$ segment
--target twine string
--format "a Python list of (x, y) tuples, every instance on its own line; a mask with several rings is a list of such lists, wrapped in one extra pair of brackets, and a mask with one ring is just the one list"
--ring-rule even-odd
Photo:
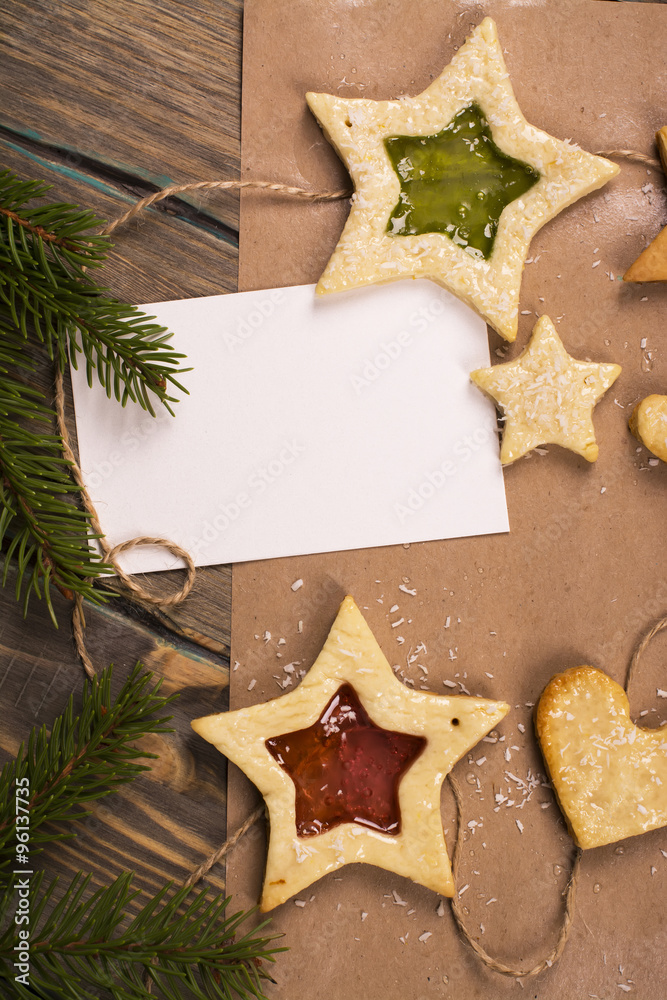
[(183, 884), (184, 887), (194, 886), (218, 861), (223, 859), (230, 850), (235, 846), (257, 821), (265, 815), (265, 805), (263, 800), (257, 807), (243, 822), (232, 835), (201, 863), (188, 877)]
[[(189, 553), (171, 540), (152, 536), (140, 536), (111, 547), (104, 537), (96, 510), (83, 480), (82, 473), (72, 449), (65, 419), (65, 404), (62, 372), (57, 367), (55, 383), (55, 404), (58, 432), (62, 440), (64, 457), (70, 465), (73, 478), (79, 487), (83, 503), (90, 516), (90, 523), (94, 533), (99, 535), (99, 544), (105, 560), (113, 565), (123, 585), (134, 598), (149, 604), (163, 607), (179, 605), (191, 592), (195, 577), (194, 563)], [(161, 545), (185, 561), (187, 569), (186, 582), (173, 596), (165, 598), (155, 596), (122, 570), (117, 561), (117, 555), (140, 545)], [(193, 191), (257, 189), (309, 201), (332, 201), (350, 197), (352, 192), (348, 190), (320, 193), (267, 181), (226, 181), (218, 180), (171, 185), (143, 198), (119, 217), (106, 225), (101, 234), (108, 235), (154, 204), (172, 196)], [(462, 905), (457, 895), (451, 899), (452, 912), (460, 933), (484, 965), (497, 973), (517, 979), (535, 976), (554, 964), (559, 959), (567, 942), (574, 918), (577, 883), (581, 865), (582, 851), (577, 846), (567, 887), (563, 918), (556, 943), (549, 955), (527, 971), (514, 968), (495, 959), (487, 953), (471, 935), (463, 920)], [(219, 847), (206, 858), (184, 881), (183, 886), (193, 886), (238, 843), (266, 812), (263, 801)], [(75, 642), (86, 673), (91, 678), (97, 675), (87, 651), (84, 638), (85, 620), (82, 596), (75, 595), (72, 623)], [(457, 836), (452, 865), (453, 876), (456, 881), (465, 830), (462, 820), (463, 802), (461, 788), (451, 772), (448, 777), (455, 798), (457, 814)], [(667, 615), (655, 624), (638, 643), (629, 666), (626, 683), (626, 692), (642, 655), (654, 636), (667, 627)], [(595, 155), (630, 159), (661, 170), (661, 163), (657, 160), (634, 150), (604, 150)], [(144, 980), (148, 993), (152, 990), (148, 972)]]
[(641, 657), (654, 636), (667, 627), (667, 615), (660, 619), (649, 629), (638, 643), (633, 654), (628, 670), (626, 678), (625, 687), (626, 692), (629, 697), (630, 691), (630, 685)]
[[(460, 897), (456, 895), (451, 899), (451, 909), (459, 931), (480, 960), (488, 968), (502, 975), (517, 979), (532, 977), (551, 967), (560, 957), (565, 947), (571, 928), (574, 916), (576, 893), (582, 854), (582, 850), (576, 846), (572, 868), (567, 887), (563, 894), (565, 898), (565, 909), (556, 943), (550, 954), (526, 971), (507, 965), (492, 957), (472, 936), (465, 925)], [(452, 867), (455, 881), (464, 839), (465, 828), (462, 821), (463, 801), (460, 785), (451, 772), (448, 777), (453, 792), (456, 804), (458, 828)]]
[[(527, 970), (512, 967), (494, 958), (472, 937), (465, 924), (460, 898), (455, 895), (451, 901), (452, 912), (459, 931), (480, 960), (486, 967), (502, 975), (516, 979), (533, 977), (553, 966), (561, 956), (569, 937), (575, 914), (576, 895), (583, 852), (581, 848), (575, 846), (571, 871), (564, 893), (564, 913), (555, 945), (547, 956)], [(184, 885), (194, 885), (220, 860), (230, 851), (265, 813), (265, 806), (262, 802), (225, 842), (191, 873)], [(455, 798), (457, 817), (457, 835), (452, 862), (452, 875), (456, 882), (464, 842), (465, 828), (463, 821), (463, 797), (460, 785), (450, 771), (448, 778)], [(667, 627), (667, 615), (652, 626), (639, 641), (632, 656), (626, 683), (626, 691), (643, 654), (655, 635)]]
[(632, 161), (642, 163), (652, 168), (662, 170), (663, 168), (660, 160), (637, 151), (622, 149), (615, 150), (608, 150), (598, 151), (595, 155), (606, 157), (623, 158)]
[[(454, 896), (451, 901), (452, 912), (459, 931), (483, 964), (494, 971), (506, 976), (519, 979), (535, 976), (554, 964), (561, 956), (568, 938), (574, 917), (577, 886), (583, 853), (580, 847), (575, 847), (571, 873), (564, 893), (565, 903), (563, 918), (556, 943), (549, 955), (528, 970), (520, 970), (504, 964), (490, 956), (470, 934), (463, 919), (462, 905), (458, 896)], [(667, 628), (667, 616), (664, 616), (651, 626), (637, 643), (628, 668), (625, 686), (626, 693), (629, 693), (630, 684), (643, 655), (651, 641), (658, 633)], [(451, 772), (448, 777), (455, 798), (457, 814), (457, 834), (452, 867), (455, 883), (465, 830), (462, 822), (463, 806), (461, 787)]]
[[(276, 182), (257, 180), (213, 180), (170, 185), (142, 198), (123, 214), (106, 225), (100, 235), (109, 235), (117, 228), (123, 225), (153, 205), (167, 198), (190, 192), (221, 190), (238, 191), (251, 189), (264, 191), (310, 202), (343, 200), (351, 197), (353, 193), (349, 188), (331, 192), (317, 192)], [(623, 149), (599, 150), (595, 155), (607, 157), (622, 158), (641, 163), (656, 169), (662, 169), (661, 161), (638, 151)]]
[[(136, 599), (151, 606), (172, 607), (182, 603), (194, 587), (196, 570), (192, 556), (182, 547), (169, 539), (153, 536), (139, 536), (111, 547), (103, 533), (97, 512), (84, 481), (83, 474), (73, 451), (65, 418), (65, 401), (63, 373), (58, 365), (56, 369), (54, 397), (57, 429), (62, 441), (63, 455), (70, 466), (71, 474), (79, 489), (82, 502), (89, 515), (91, 528), (97, 539), (104, 561), (113, 566), (125, 590)], [(124, 571), (117, 558), (120, 553), (142, 545), (155, 545), (165, 548), (185, 562), (187, 571), (185, 582), (175, 594), (165, 597), (157, 596)], [(84, 632), (86, 626), (82, 594), (75, 594), (72, 615), (72, 631), (76, 648), (87, 676), (92, 680), (96, 672), (85, 643)]]
[[(71, 447), (65, 419), (65, 407), (62, 372), (57, 367), (55, 385), (57, 424), (63, 444), (64, 457), (70, 464), (73, 477), (80, 489), (83, 503), (90, 516), (90, 523), (94, 533), (99, 536), (99, 543), (104, 559), (113, 565), (125, 591), (144, 604), (161, 607), (176, 607), (191, 593), (195, 578), (194, 563), (189, 553), (168, 539), (151, 536), (141, 536), (124, 542), (112, 549), (104, 537), (96, 510), (85, 485), (81, 472)], [(258, 190), (311, 202), (340, 200), (351, 196), (352, 192), (348, 189), (329, 192), (317, 192), (276, 182), (260, 180), (212, 180), (170, 185), (140, 199), (123, 214), (105, 225), (101, 234), (107, 236), (155, 204), (167, 198), (188, 192), (222, 190)], [(169, 597), (156, 596), (125, 572), (116, 559), (120, 553), (140, 545), (161, 545), (185, 562), (187, 573), (185, 583), (176, 593)], [(92, 678), (96, 672), (87, 652), (84, 639), (85, 619), (81, 595), (75, 595), (72, 619), (73, 635), (77, 650), (87, 675)], [(645, 163), (650, 166), (660, 168), (661, 162), (637, 151), (623, 149), (602, 150), (595, 155), (620, 157)]]
[[(55, 405), (57, 429), (62, 441), (63, 454), (70, 467), (72, 476), (78, 486), (83, 504), (89, 515), (92, 532), (98, 536), (98, 541), (104, 561), (113, 566), (125, 592), (143, 604), (164, 608), (177, 606), (183, 602), (194, 586), (196, 572), (194, 562), (189, 552), (169, 539), (155, 536), (139, 536), (111, 547), (104, 536), (96, 509), (85, 484), (81, 470), (72, 448), (65, 418), (65, 403), (63, 373), (57, 365), (55, 377)], [(101, 234), (108, 235), (156, 203), (181, 193), (195, 191), (256, 189), (308, 201), (331, 201), (349, 197), (352, 192), (348, 190), (329, 192), (315, 192), (274, 182), (255, 180), (240, 181), (232, 180), (214, 180), (171, 185), (140, 199), (122, 215), (105, 225)], [(121, 553), (143, 545), (161, 546), (185, 562), (186, 578), (181, 588), (172, 596), (157, 596), (124, 571), (117, 558)], [(91, 679), (97, 674), (87, 650), (84, 635), (86, 625), (81, 594), (75, 594), (72, 615), (72, 631), (76, 648), (87, 676)]]
[(252, 189), (265, 191), (311, 202), (340, 200), (351, 197), (352, 190), (341, 190), (333, 192), (316, 192), (275, 182), (256, 180), (239, 181), (235, 180), (217, 180), (213, 181), (204, 181), (168, 186), (143, 198), (118, 218), (105, 226), (101, 235), (109, 235), (118, 227), (122, 225), (154, 204), (172, 196), (192, 191), (229, 190), (241, 190)]

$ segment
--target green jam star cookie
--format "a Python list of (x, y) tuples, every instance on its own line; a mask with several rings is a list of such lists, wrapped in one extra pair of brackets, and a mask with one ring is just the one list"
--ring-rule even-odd
[(384, 139), (385, 148), (400, 179), (401, 191), (398, 203), (390, 215), (387, 231), (392, 236), (444, 232), (457, 244), (473, 255), (489, 259), (492, 251), (500, 217), (504, 208), (538, 182), (540, 175), (530, 166), (504, 154), (494, 142), (488, 123), (479, 107), (473, 104), (461, 110), (438, 135), (423, 137), (397, 136)]
[(431, 278), (471, 306), (508, 341), (516, 339), (519, 295), (522, 271), (532, 237), (542, 225), (580, 197), (598, 188), (618, 173), (618, 166), (549, 135), (527, 123), (514, 97), (493, 20), (485, 18), (439, 76), (421, 95), (392, 101), (375, 101), (312, 93), (305, 95), (325, 134), (349, 169), (355, 188), (350, 214), (337, 246), (316, 288), (320, 294), (409, 277)]

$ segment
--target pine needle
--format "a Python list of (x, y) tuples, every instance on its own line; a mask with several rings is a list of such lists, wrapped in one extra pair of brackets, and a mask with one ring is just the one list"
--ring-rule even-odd
[[(88, 803), (112, 792), (119, 784), (131, 780), (148, 767), (136, 761), (156, 756), (135, 746), (144, 734), (169, 732), (164, 710), (169, 700), (138, 663), (115, 698), (111, 696), (111, 667), (85, 686), (82, 709), (75, 718), (71, 699), (66, 711), (56, 719), (49, 734), (44, 727), (33, 729), (26, 745), (0, 775), (0, 995), (14, 1000), (34, 1000), (35, 996), (60, 1000), (99, 1000), (101, 991), (117, 1000), (212, 1000), (262, 1000), (262, 981), (270, 977), (263, 966), (284, 949), (273, 946), (274, 937), (263, 935), (266, 922), (244, 933), (244, 926), (251, 913), (228, 914), (230, 899), (190, 887), (178, 889), (169, 881), (136, 912), (137, 889), (133, 888), (133, 872), (124, 872), (109, 885), (91, 891), (92, 875), (76, 874), (66, 885), (34, 869), (33, 857), (44, 843), (54, 839), (51, 825), (84, 818)], [(29, 843), (17, 835), (15, 790), (28, 787)], [(16, 922), (12, 904), (16, 880), (29, 882), (28, 905), (18, 912), (29, 914), (29, 921)], [(16, 965), (26, 940), (28, 933), (29, 973), (24, 978)], [(153, 984), (149, 995), (146, 982)]]
[(37, 873), (30, 882), (30, 971), (26, 982), (16, 981), (16, 927), (11, 923), (0, 937), (0, 986), (4, 984), (8, 997), (27, 998), (56, 995), (60, 1000), (98, 1000), (102, 988), (116, 1000), (137, 1000), (149, 997), (144, 984), (146, 976), (155, 987), (151, 996), (175, 1000), (210, 1000), (216, 998), (247, 1000), (266, 1000), (261, 981), (270, 978), (262, 966), (283, 949), (271, 945), (276, 936), (261, 935), (268, 921), (239, 936), (242, 926), (252, 913), (242, 912), (227, 916), (230, 899), (219, 895), (211, 896), (209, 890), (177, 889), (169, 882), (131, 919), (127, 909), (140, 893), (132, 887), (133, 873), (123, 873), (109, 886), (90, 892), (91, 875), (76, 874), (60, 894), (58, 878), (47, 882), (44, 873)]
[(65, 712), (55, 719), (50, 732), (44, 727), (32, 729), (27, 746), (21, 745), (15, 761), (7, 763), (0, 774), (0, 880), (13, 865), (18, 853), (16, 849), (16, 814), (13, 789), (27, 780), (30, 791), (30, 855), (35, 854), (41, 844), (74, 835), (64, 833), (54, 834), (50, 824), (84, 819), (89, 814), (83, 806), (113, 792), (117, 786), (131, 780), (150, 766), (136, 761), (155, 758), (153, 754), (137, 747), (134, 742), (145, 734), (171, 732), (166, 724), (171, 717), (162, 714), (172, 698), (160, 695), (160, 681), (153, 684), (152, 674), (143, 672), (138, 662), (114, 699), (111, 695), (112, 667), (108, 668), (91, 681), (85, 680), (81, 713), (75, 717), (71, 695)]
[(68, 362), (85, 365), (89, 386), (96, 377), (108, 395), (124, 405), (131, 400), (155, 417), (155, 401), (172, 413), (173, 390), (188, 392), (180, 382), (182, 354), (172, 350), (167, 330), (131, 306), (113, 299), (88, 273), (103, 264), (112, 245), (108, 238), (93, 232), (102, 222), (92, 213), (68, 204), (33, 205), (50, 190), (42, 181), (22, 181), (8, 170), (0, 171), (0, 544), (6, 543), (3, 585), (11, 565), (17, 566), (16, 595), (26, 611), (31, 596), (44, 597), (55, 625), (55, 616), (50, 598), (51, 584), (71, 598), (75, 593), (98, 602), (104, 598), (91, 582), (112, 570), (98, 555), (88, 513), (78, 509), (66, 496), (77, 492), (62, 454), (62, 440), (53, 433), (53, 414), (42, 394), (29, 384), (36, 371), (29, 345), (37, 345), (63, 372)]

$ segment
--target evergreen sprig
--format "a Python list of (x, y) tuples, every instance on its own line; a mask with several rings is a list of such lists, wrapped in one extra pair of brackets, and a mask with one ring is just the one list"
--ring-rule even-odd
[(44, 873), (38, 873), (31, 884), (29, 986), (16, 979), (16, 933), (11, 924), (0, 936), (0, 980), (17, 1000), (34, 1000), (35, 995), (57, 996), (59, 1000), (99, 1000), (100, 988), (108, 991), (115, 1000), (137, 1000), (149, 997), (144, 981), (149, 978), (159, 992), (150, 994), (173, 1000), (206, 1000), (237, 997), (243, 1000), (265, 998), (260, 981), (269, 977), (263, 969), (263, 961), (274, 961), (275, 954), (286, 949), (270, 946), (275, 937), (261, 935), (267, 921), (239, 937), (235, 935), (249, 915), (243, 911), (227, 917), (229, 897), (210, 896), (207, 889), (194, 892), (190, 887), (176, 890), (169, 882), (132, 918), (127, 909), (140, 892), (132, 888), (133, 873), (124, 873), (110, 885), (89, 894), (90, 875), (75, 874), (61, 898), (57, 900), (58, 879), (45, 883)]
[(75, 717), (72, 695), (64, 712), (57, 717), (49, 733), (45, 726), (32, 730), (26, 746), (21, 745), (15, 760), (5, 765), (0, 775), (0, 885), (4, 873), (12, 867), (15, 853), (16, 812), (13, 808), (13, 789), (28, 779), (31, 855), (45, 842), (73, 836), (70, 832), (54, 834), (46, 825), (86, 818), (84, 804), (109, 794), (119, 785), (132, 779), (150, 766), (137, 760), (156, 758), (154, 754), (137, 747), (134, 742), (145, 734), (171, 731), (166, 725), (171, 717), (163, 713), (171, 698), (160, 695), (160, 681), (153, 685), (151, 675), (142, 672), (141, 664), (137, 664), (114, 699), (111, 695), (112, 667), (108, 668), (91, 681), (85, 680), (81, 713)]
[[(229, 898), (168, 883), (136, 913), (131, 912), (140, 891), (133, 888), (133, 873), (125, 872), (108, 885), (90, 893), (91, 875), (76, 874), (66, 885), (37, 871), (30, 879), (29, 934), (29, 973), (26, 983), (17, 978), (17, 954), (24, 946), (12, 908), (12, 885), (0, 867), (0, 878), (5, 884), (0, 897), (0, 995), (17, 1000), (34, 1000), (35, 996), (65, 1000), (99, 1000), (101, 990), (117, 1000), (146, 1000), (162, 996), (166, 1000), (262, 1000), (262, 980), (269, 978), (262, 965), (280, 951), (263, 932), (265, 922), (247, 933), (239, 933), (249, 913), (227, 914)], [(74, 718), (71, 701), (63, 714), (56, 719), (49, 738), (44, 728), (32, 730), (27, 746), (0, 774), (0, 858), (5, 869), (16, 866), (14, 790), (22, 778), (29, 777), (30, 855), (52, 836), (49, 825), (84, 817), (86, 804), (111, 792), (120, 782), (129, 781), (147, 767), (136, 760), (156, 756), (133, 745), (143, 734), (168, 731), (163, 713), (168, 701), (137, 664), (115, 699), (110, 694), (111, 668), (86, 686), (81, 713)], [(145, 983), (150, 980), (154, 989), (150, 994)]]
[(168, 407), (176, 398), (168, 394), (168, 384), (186, 393), (176, 377), (183, 356), (168, 345), (169, 332), (137, 309), (112, 298), (88, 276), (86, 269), (101, 267), (112, 245), (108, 237), (90, 232), (104, 223), (92, 213), (61, 202), (30, 208), (28, 203), (44, 196), (51, 187), (39, 181), (20, 181), (11, 171), (0, 171), (0, 218), (3, 224), (0, 246), (0, 300), (15, 327), (27, 341), (33, 332), (63, 371), (69, 356), (76, 368), (79, 352), (85, 357), (89, 385), (95, 371), (109, 398), (112, 394), (124, 405), (130, 398), (155, 416), (151, 394)]
[(66, 496), (79, 489), (71, 480), (68, 464), (63, 456), (61, 438), (53, 433), (54, 413), (45, 403), (41, 392), (26, 384), (20, 376), (33, 370), (22, 340), (3, 321), (0, 315), (0, 547), (7, 540), (2, 581), (5, 586), (11, 565), (16, 563), (16, 599), (22, 600), (25, 613), (30, 596), (45, 597), (51, 617), (56, 622), (50, 592), (51, 582), (67, 595), (75, 591), (91, 600), (99, 600), (89, 580), (111, 570), (93, 548), (88, 515), (73, 505)]
[(183, 355), (171, 348), (168, 331), (134, 307), (115, 300), (90, 277), (89, 270), (102, 266), (112, 245), (107, 237), (94, 232), (103, 222), (91, 212), (63, 203), (32, 205), (51, 189), (42, 181), (23, 181), (7, 170), (0, 171), (0, 545), (8, 537), (3, 584), (12, 562), (18, 566), (16, 590), (26, 609), (30, 596), (45, 596), (54, 624), (55, 617), (48, 590), (53, 583), (68, 596), (77, 593), (97, 602), (102, 598), (90, 580), (112, 571), (97, 554), (89, 516), (64, 498), (77, 490), (69, 477), (60, 437), (53, 433), (53, 413), (40, 392), (29, 384), (37, 369), (31, 346), (38, 345), (63, 372), (69, 358), (75, 367), (84, 360), (89, 386), (96, 375), (108, 395), (125, 405), (130, 399), (155, 416), (154, 400), (172, 412), (173, 388), (187, 392), (177, 379)]

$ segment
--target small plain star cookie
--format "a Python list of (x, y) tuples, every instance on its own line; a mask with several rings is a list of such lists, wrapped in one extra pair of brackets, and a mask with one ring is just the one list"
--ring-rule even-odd
[(296, 690), (264, 704), (194, 720), (192, 727), (245, 772), (263, 794), (269, 814), (270, 836), (261, 910), (270, 910), (327, 873), (353, 862), (369, 863), (407, 877), (443, 895), (453, 896), (454, 886), (440, 815), (441, 783), (457, 761), (502, 719), (510, 707), (506, 703), (465, 696), (446, 696), (409, 688), (398, 681), (352, 597), (346, 597), (319, 656)]
[(646, 397), (635, 407), (629, 421), (629, 428), (636, 438), (650, 451), (662, 461), (667, 463), (667, 396), (654, 394)]
[(546, 687), (537, 706), (535, 722), (537, 735), (555, 792), (573, 838), (579, 847), (586, 849), (600, 846), (667, 825), (667, 733), (661, 729), (645, 729), (635, 726), (630, 717), (628, 698), (623, 688), (604, 673), (590, 666), (580, 666), (556, 675)]
[(503, 465), (509, 464), (540, 445), (557, 444), (575, 452), (590, 462), (597, 460), (598, 451), (592, 419), (594, 405), (620, 374), (622, 368), (615, 364), (600, 364), (575, 360), (567, 353), (549, 317), (544, 315), (537, 321), (528, 345), (520, 356), (512, 361), (471, 372), (471, 379), (497, 403), (505, 415), (500, 458)]
[(319, 294), (408, 277), (431, 278), (468, 304), (508, 341), (516, 339), (521, 274), (532, 237), (547, 221), (582, 196), (602, 186), (619, 171), (616, 165), (529, 125), (515, 100), (493, 20), (485, 18), (434, 82), (419, 96), (388, 101), (347, 98), (308, 92), (307, 102), (350, 172), (355, 188), (351, 210), (341, 238), (318, 284)]

